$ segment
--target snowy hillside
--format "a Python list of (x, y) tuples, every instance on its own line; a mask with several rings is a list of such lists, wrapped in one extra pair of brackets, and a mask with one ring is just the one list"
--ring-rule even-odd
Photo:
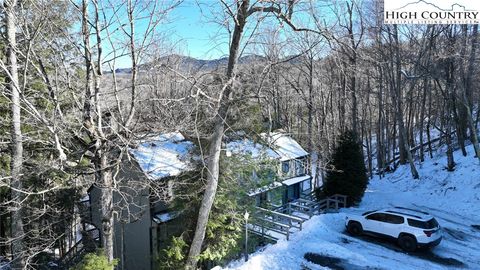
[[(480, 269), (480, 164), (471, 156), (463, 157), (459, 151), (454, 154), (457, 165), (455, 172), (445, 171), (446, 159), (443, 154), (418, 166), (421, 180), (411, 180), (408, 166), (401, 167), (394, 174), (388, 174), (383, 178), (376, 177), (372, 179), (361, 204), (358, 208), (344, 209), (339, 213), (327, 214), (316, 216), (306, 222), (303, 231), (295, 233), (289, 241), (280, 241), (250, 256), (249, 262), (238, 261), (233, 262), (224, 269), (395, 269)], [(389, 206), (401, 206), (412, 207), (427, 211), (436, 217), (443, 229), (443, 240), (440, 245), (429, 251), (420, 251), (410, 254), (403, 252), (393, 243), (366, 236), (352, 237), (345, 232), (344, 225), (345, 216), (349, 213), (383, 208)], [(306, 253), (315, 253), (310, 255), (316, 263), (307, 261), (304, 257)], [(469, 146), (468, 152), (473, 154), (473, 149)]]

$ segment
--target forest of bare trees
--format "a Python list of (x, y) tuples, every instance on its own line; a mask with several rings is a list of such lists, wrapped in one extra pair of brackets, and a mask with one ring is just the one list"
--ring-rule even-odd
[[(203, 156), (202, 187), (197, 193), (201, 200), (185, 263), (186, 269), (196, 269), (204, 244), (205, 233), (218, 184), (223, 136), (228, 131), (243, 130), (257, 134), (280, 128), (291, 134), (312, 154), (311, 165), (317, 171), (315, 182), (320, 187), (338, 138), (346, 130), (357, 131), (363, 145), (365, 163), (370, 176), (388, 173), (405, 164), (409, 166), (412, 178), (423, 181), (416, 167), (438, 150), (445, 152), (446, 170), (455, 171), (454, 150), (460, 149), (464, 156), (480, 159), (478, 132), (480, 98), (478, 74), (478, 25), (389, 25), (383, 23), (382, 5), (381, 1), (316, 1), (290, 0), (268, 1), (210, 1), (206, 4), (167, 0), (104, 0), (36, 1), (4, 0), (1, 9), (2, 30), (0, 66), (1, 88), (0, 107), (0, 255), (11, 260), (13, 269), (33, 269), (41, 264), (41, 255), (58, 248), (62, 256), (73, 246), (79, 216), (77, 203), (91, 186), (101, 189), (101, 203), (95, 206), (102, 212), (101, 247), (109, 262), (113, 260), (113, 223), (129, 200), (127, 194), (123, 204), (113, 203), (113, 192), (122, 192), (122, 179), (117, 178), (120, 163), (129, 157), (128, 149), (146, 134), (179, 130), (198, 140)], [(162, 25), (171, 23), (170, 14), (185, 2), (203, 10), (206, 24), (215, 24), (226, 34), (220, 42), (229, 44), (223, 58), (208, 66), (184, 55), (177, 42), (169, 40)], [(123, 71), (117, 66), (120, 60), (129, 64)], [(475, 153), (467, 152), (466, 145), (474, 145)]]

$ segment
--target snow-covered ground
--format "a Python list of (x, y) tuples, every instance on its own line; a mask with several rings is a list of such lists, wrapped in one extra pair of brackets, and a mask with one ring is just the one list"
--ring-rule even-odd
[[(371, 180), (362, 202), (358, 208), (343, 209), (338, 213), (326, 214), (314, 217), (305, 223), (303, 230), (292, 235), (290, 241), (281, 240), (277, 244), (268, 246), (263, 250), (251, 255), (248, 262), (236, 261), (229, 264), (225, 269), (423, 269), (480, 269), (480, 163), (472, 156), (473, 150), (471, 146), (467, 149), (471, 156), (463, 157), (459, 151), (455, 152), (456, 170), (452, 172), (445, 171), (446, 159), (444, 154), (418, 165), (421, 180), (415, 180), (411, 178), (408, 166), (402, 166), (394, 174), (387, 174), (382, 180), (377, 176)], [(443, 229), (443, 239), (440, 245), (431, 250), (417, 252), (408, 254), (400, 250), (394, 243), (366, 236), (352, 237), (346, 234), (344, 227), (345, 215), (389, 206), (405, 206), (425, 210), (436, 217)], [(317, 263), (308, 262), (304, 257), (307, 252), (315, 253), (318, 259)]]

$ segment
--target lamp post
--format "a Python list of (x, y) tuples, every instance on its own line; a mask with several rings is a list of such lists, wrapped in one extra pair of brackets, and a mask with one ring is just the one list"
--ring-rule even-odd
[(245, 221), (245, 262), (248, 261), (248, 221), (249, 215), (248, 211), (245, 211), (244, 217)]

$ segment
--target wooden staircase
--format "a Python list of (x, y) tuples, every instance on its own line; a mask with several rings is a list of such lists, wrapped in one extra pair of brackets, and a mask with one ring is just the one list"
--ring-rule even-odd
[(319, 201), (315, 201), (302, 198), (296, 200), (271, 210), (259, 207), (256, 207), (252, 221), (248, 226), (249, 232), (259, 236), (268, 241), (275, 242), (282, 238), (289, 240), (292, 233), (302, 230), (303, 223), (308, 220), (314, 215), (322, 214), (331, 211), (338, 211), (339, 208), (346, 207), (346, 197), (348, 196), (337, 194)]
[(82, 237), (58, 260), (58, 262), (62, 269), (68, 269), (79, 263), (82, 259), (85, 254), (90, 252), (94, 252), (100, 245), (100, 232), (91, 222), (92, 219), (91, 214), (91, 210), (90, 199), (78, 202), (78, 213), (80, 217), (83, 230), (81, 231)]
[(98, 229), (91, 229), (82, 233), (82, 238), (63, 255), (58, 261), (60, 266), (64, 269), (68, 269), (73, 266), (80, 262), (84, 255), (89, 252), (93, 252), (100, 244), (100, 233)]

